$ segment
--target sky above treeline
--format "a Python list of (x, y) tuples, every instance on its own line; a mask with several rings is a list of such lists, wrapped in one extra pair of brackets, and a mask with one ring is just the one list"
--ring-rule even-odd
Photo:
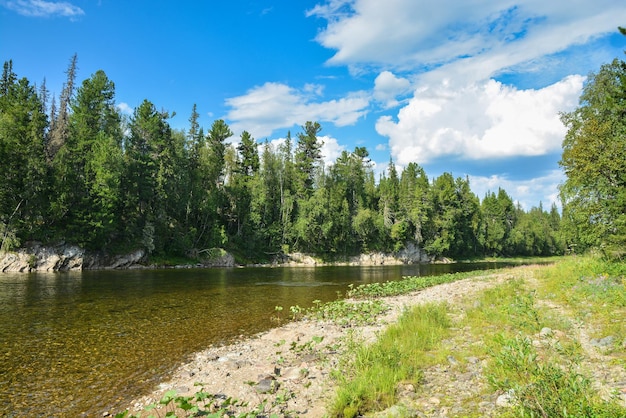
[(541, 202), (546, 209), (558, 201), (558, 186), (565, 178), (558, 164), (565, 130), (558, 113), (574, 110), (588, 74), (617, 58), (624, 59), (626, 39), (616, 28), (626, 25), (626, 5), (620, 0), (478, 0), (474, 1), (380, 0), (231, 0), (227, 1), (91, 0), (51, 1), (41, 0), (0, 0), (0, 61), (12, 60), (15, 73), (40, 86), (44, 79), (48, 89), (58, 100), (71, 57), (77, 53), (79, 83), (101, 68), (116, 85), (116, 104), (128, 116), (146, 98), (158, 108), (176, 114), (169, 122), (175, 129), (187, 129), (193, 104), (197, 104), (201, 125), (207, 130), (215, 119), (224, 119), (236, 135), (229, 141), (236, 144), (245, 129), (260, 143), (282, 141), (289, 131), (294, 138), (306, 121), (320, 122), (325, 160), (333, 162), (342, 151), (366, 146), (378, 176), (386, 170), (391, 157), (400, 170), (412, 161), (422, 165), (431, 179), (445, 172), (470, 179), (471, 189), (482, 199), (487, 191), (505, 190), (527, 210)]

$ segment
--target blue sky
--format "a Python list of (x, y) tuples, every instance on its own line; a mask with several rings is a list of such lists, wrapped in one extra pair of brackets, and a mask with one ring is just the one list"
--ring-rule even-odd
[(617, 26), (626, 26), (626, 7), (620, 0), (477, 0), (472, 2), (456, 0), (308, 0), (226, 1), (0, 0), (0, 61), (13, 60), (15, 73), (39, 85), (45, 78), (48, 89), (58, 98), (70, 58), (77, 53), (79, 83), (101, 68), (116, 85), (116, 103), (127, 115), (146, 98), (160, 108), (177, 114), (169, 121), (174, 128), (186, 129), (193, 104), (197, 104), (201, 125), (208, 129), (215, 119), (224, 118), (236, 135), (231, 141), (236, 143), (241, 132), (246, 129), (259, 141), (280, 141), (290, 130), (294, 137), (307, 120), (320, 122), (326, 160), (333, 161), (341, 151), (366, 146), (379, 173), (386, 169), (391, 156), (400, 169), (413, 161), (423, 166), (431, 179), (445, 172), (469, 178), (472, 190), (482, 199), (487, 191), (503, 188), (527, 209), (542, 202), (545, 208), (557, 201), (557, 185), (565, 179), (558, 165), (565, 130), (557, 114), (575, 108), (587, 75), (615, 58), (624, 58), (626, 38), (617, 32)]

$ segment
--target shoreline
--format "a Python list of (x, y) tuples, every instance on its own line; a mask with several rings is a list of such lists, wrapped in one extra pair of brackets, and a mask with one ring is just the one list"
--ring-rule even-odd
[[(151, 393), (131, 401), (126, 407), (132, 414), (140, 414), (147, 405), (157, 404), (164, 395), (173, 390), (180, 396), (192, 396), (201, 389), (212, 397), (215, 405), (227, 399), (235, 404), (228, 407), (237, 414), (263, 408), (263, 413), (284, 415), (286, 411), (298, 416), (315, 418), (324, 416), (328, 404), (334, 396), (332, 373), (352, 344), (360, 344), (374, 341), (378, 333), (397, 321), (403, 311), (419, 304), (445, 301), (453, 303), (497, 284), (511, 277), (511, 271), (527, 268), (522, 266), (439, 285), (403, 295), (378, 298), (390, 308), (377, 317), (374, 324), (345, 326), (330, 322), (311, 319), (302, 319), (281, 324), (269, 330), (226, 345), (209, 347), (194, 354), (190, 360), (180, 365), (167, 381), (161, 382)], [(111, 416), (107, 410), (102, 416)]]

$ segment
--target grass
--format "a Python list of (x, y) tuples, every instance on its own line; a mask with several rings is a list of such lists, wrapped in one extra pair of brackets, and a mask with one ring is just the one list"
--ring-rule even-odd
[(573, 257), (559, 264), (558, 268), (547, 269), (540, 272), (538, 291), (545, 299), (554, 301), (567, 307), (577, 319), (589, 324), (595, 331), (594, 337), (601, 338), (608, 335), (616, 336), (619, 343), (626, 340), (626, 273), (626, 262), (608, 262), (596, 257)]
[[(483, 375), (486, 382), (483, 394), (510, 393), (513, 406), (497, 410), (501, 417), (626, 417), (626, 409), (612, 397), (600, 396), (591, 381), (593, 366), (574, 334), (573, 322), (584, 320), (597, 337), (614, 336), (615, 344), (603, 353), (613, 358), (613, 364), (626, 366), (624, 341), (626, 337), (626, 265), (591, 257), (561, 258), (555, 265), (532, 268), (530, 276), (513, 273), (514, 277), (467, 300), (457, 307), (444, 304), (421, 306), (405, 313), (397, 324), (388, 328), (373, 345), (355, 344), (354, 353), (337, 374), (339, 388), (330, 409), (331, 416), (351, 417), (385, 409), (397, 403), (397, 388), (400, 383), (409, 382), (418, 386), (423, 372), (435, 362), (445, 366), (451, 340), (455, 342), (454, 356), (461, 359), (473, 356), (486, 360)], [(444, 282), (459, 280), (457, 274), (431, 278), (411, 278), (406, 281), (355, 288), (353, 296), (370, 297), (398, 294)], [(466, 416), (482, 416), (478, 405), (465, 405)], [(464, 330), (463, 336), (455, 335), (456, 330)]]
[(343, 367), (346, 372), (340, 375), (340, 387), (331, 410), (331, 415), (351, 418), (371, 410), (380, 410), (392, 405), (395, 400), (395, 391), (399, 383), (406, 382), (418, 385), (421, 376), (420, 368), (427, 360), (427, 353), (436, 346), (448, 334), (449, 322), (445, 304), (418, 306), (409, 313), (402, 316), (398, 323), (389, 327), (373, 345), (365, 344), (357, 345), (354, 355)]

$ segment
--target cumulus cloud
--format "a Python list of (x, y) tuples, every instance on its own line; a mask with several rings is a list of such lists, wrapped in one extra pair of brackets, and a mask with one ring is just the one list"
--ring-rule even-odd
[(451, 89), (446, 83), (416, 91), (408, 105), (399, 111), (397, 122), (389, 116), (380, 117), (376, 124), (377, 133), (389, 137), (389, 144), (393, 157), (402, 165), (412, 161), (423, 163), (444, 155), (452, 155), (475, 160), (501, 157), (541, 155), (559, 150), (566, 129), (559, 120), (559, 112), (569, 110), (576, 105), (584, 78), (580, 76), (569, 76), (559, 82), (541, 89), (519, 90), (491, 79), (485, 82), (473, 84), (461, 89)]
[(410, 83), (409, 79), (395, 76), (391, 71), (382, 71), (376, 78), (374, 82), (374, 98), (379, 101), (384, 103), (384, 106), (388, 108), (397, 106), (399, 104), (397, 98), (399, 96), (407, 93)]
[(332, 165), (346, 148), (338, 143), (337, 139), (329, 136), (321, 136), (317, 139), (323, 142), (321, 150), (322, 157), (324, 162), (326, 166)]
[(8, 0), (0, 3), (6, 8), (14, 11), (21, 15), (31, 17), (54, 17), (58, 16), (74, 18), (85, 14), (81, 8), (68, 2), (56, 2), (40, 0)]
[(268, 82), (263, 85), (252, 88), (243, 95), (227, 99), (226, 104), (231, 108), (226, 117), (231, 122), (231, 128), (235, 133), (246, 129), (255, 137), (269, 136), (275, 129), (288, 128), (302, 125), (307, 121), (330, 122), (337, 126), (345, 126), (354, 124), (361, 118), (366, 115), (369, 104), (369, 96), (363, 92), (348, 93), (344, 98), (322, 101), (323, 87), (316, 85), (307, 85), (301, 89), (296, 89), (285, 84)]

